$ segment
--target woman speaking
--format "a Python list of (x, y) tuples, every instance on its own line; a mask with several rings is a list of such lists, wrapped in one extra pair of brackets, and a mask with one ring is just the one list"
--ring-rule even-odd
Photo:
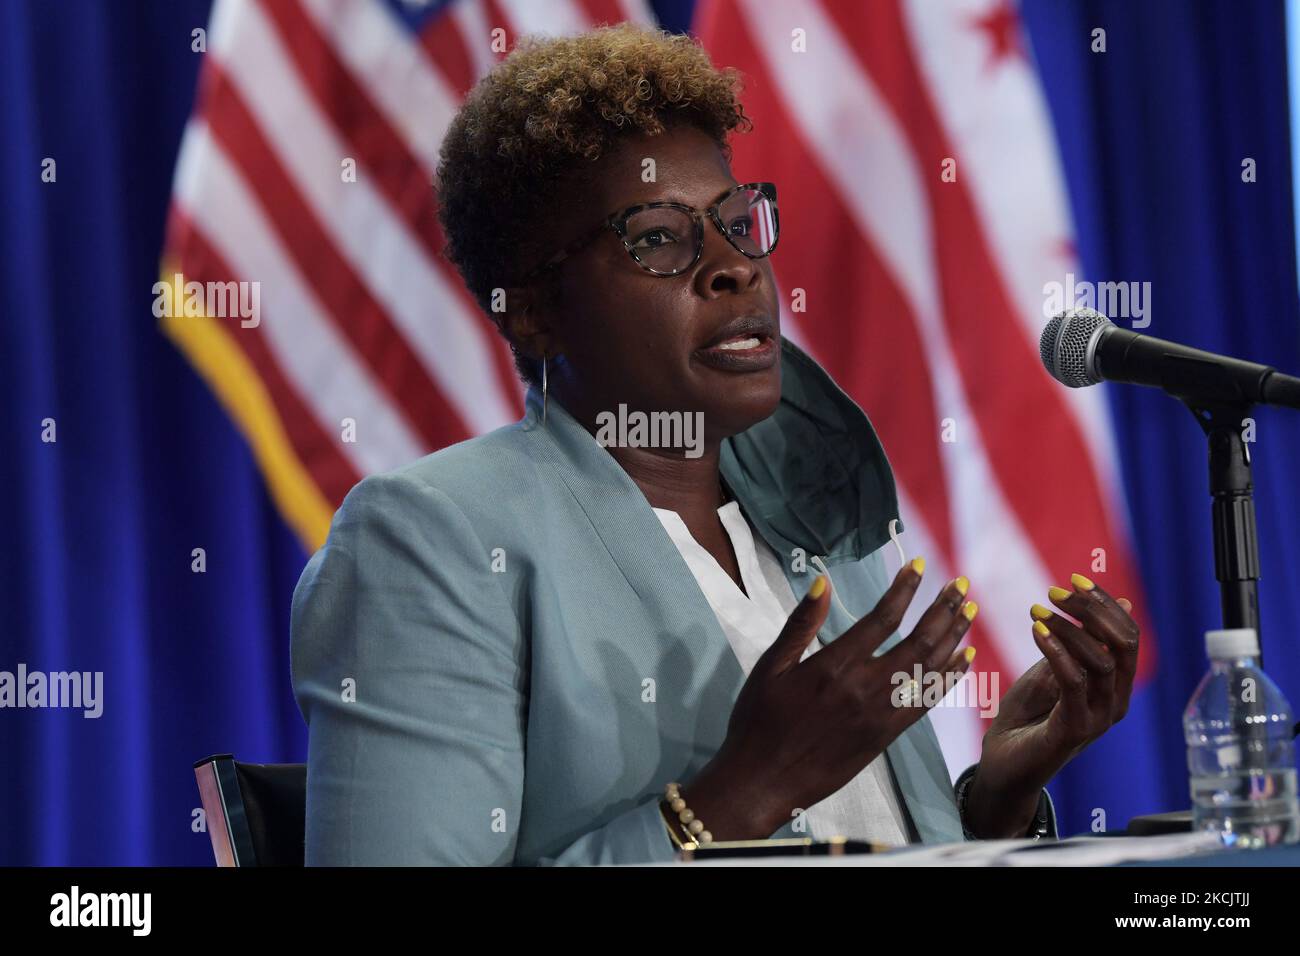
[(869, 420), (813, 360), (780, 335), (778, 297), (769, 258), (779, 244), (778, 185), (734, 179), (726, 141), (748, 127), (732, 71), (717, 71), (692, 39), (624, 25), (569, 38), (525, 42), (474, 88), (446, 135), (437, 176), (449, 256), (510, 345), (529, 390), (522, 421), (362, 481), (348, 496), (296, 589), (291, 623), (294, 691), (308, 726), (307, 864), (596, 864), (671, 860), (678, 846), (789, 835), (842, 836), (891, 845), (1056, 833), (1046, 782), (1127, 711), (1139, 640), (1128, 606), (1080, 575), (1048, 596), (1060, 613), (1034, 604), (1025, 622), (1043, 657), (1007, 691), (984, 738), (981, 759), (952, 782), (926, 711), (935, 702), (921, 684), (949, 686), (969, 669), (974, 648), (958, 649), (977, 611), (967, 579), (946, 582), (909, 634), (898, 631), (926, 571), (919, 557), (890, 578), (882, 553), (899, 510), (891, 468)]

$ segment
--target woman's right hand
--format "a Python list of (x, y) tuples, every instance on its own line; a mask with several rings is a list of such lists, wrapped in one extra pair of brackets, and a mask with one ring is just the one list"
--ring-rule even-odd
[[(681, 788), (681, 797), (716, 840), (765, 839), (793, 816), (842, 788), (927, 710), (919, 693), (934, 676), (955, 682), (969, 669), (971, 653), (954, 653), (978, 609), (973, 602), (964, 602), (965, 580), (949, 581), (906, 639), (878, 658), (872, 653), (896, 631), (921, 582), (924, 563), (919, 560), (903, 567), (874, 609), (829, 644), (804, 660), (800, 659), (828, 615), (830, 580), (821, 575), (788, 619), (785, 628), (752, 669), (733, 708), (725, 741), (714, 759)], [(913, 703), (903, 701), (901, 673), (910, 681), (919, 662), (924, 679)]]

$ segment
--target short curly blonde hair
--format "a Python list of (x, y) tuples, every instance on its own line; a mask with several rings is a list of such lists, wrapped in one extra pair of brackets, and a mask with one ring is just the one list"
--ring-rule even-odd
[[(657, 135), (681, 123), (694, 126), (714, 139), (728, 156), (727, 138), (733, 130), (747, 130), (751, 124), (739, 101), (740, 77), (736, 70), (715, 68), (700, 45), (690, 37), (622, 23), (567, 38), (528, 37), (475, 86), (453, 120), (443, 142), (437, 172), (441, 221), (447, 242), (446, 252), (487, 314), (492, 290), (518, 280), (527, 263), (521, 257), (543, 253), (526, 242), (556, 200), (554, 185), (611, 150), (619, 140), (638, 134)], [(519, 367), (525, 381), (537, 381), (533, 366), (520, 356)]]

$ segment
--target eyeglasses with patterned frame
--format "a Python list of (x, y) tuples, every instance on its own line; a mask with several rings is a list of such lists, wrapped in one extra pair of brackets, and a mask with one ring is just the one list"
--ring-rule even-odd
[[(646, 271), (661, 277), (680, 275), (693, 267), (702, 254), (704, 230), (703, 219), (706, 214), (731, 245), (748, 258), (759, 259), (768, 256), (776, 247), (779, 236), (779, 224), (775, 184), (768, 182), (752, 182), (738, 185), (727, 190), (715, 203), (703, 211), (681, 203), (662, 201), (633, 205), (607, 217), (590, 232), (575, 240), (522, 277), (525, 282), (558, 265), (592, 243), (609, 228), (616, 234), (631, 257)], [(651, 235), (666, 232), (665, 225), (672, 223), (672, 213), (683, 214), (676, 222), (684, 223), (689, 217), (694, 249), (688, 262), (664, 266), (674, 258), (661, 252), (670, 248), (662, 242), (638, 248)], [(752, 251), (736, 240), (751, 237), (752, 217), (744, 217), (746, 232), (740, 236), (730, 231), (741, 219), (724, 222), (722, 208), (738, 196), (746, 197), (742, 208), (748, 211), (760, 206), (759, 241)], [(678, 237), (673, 237), (673, 243), (681, 242)], [(676, 259), (684, 258), (678, 250)], [(655, 224), (656, 214), (660, 224)]]

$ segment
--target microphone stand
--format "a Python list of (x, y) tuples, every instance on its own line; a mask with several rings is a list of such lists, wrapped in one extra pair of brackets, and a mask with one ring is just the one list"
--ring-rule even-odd
[[(1250, 402), (1203, 403), (1182, 399), (1196, 417), (1206, 435), (1209, 448), (1209, 471), (1216, 575), (1220, 588), (1223, 628), (1252, 628), (1259, 636), (1258, 583), (1260, 567), (1250, 452), (1242, 436), (1242, 423), (1251, 411)], [(1229, 697), (1231, 720), (1238, 734), (1248, 743), (1242, 764), (1251, 769), (1263, 769), (1267, 748), (1262, 720), (1263, 703), (1240, 692), (1247, 679), (1246, 673), (1234, 667), (1230, 685), (1239, 689)], [(1263, 668), (1262, 641), (1257, 663)]]
[[(1175, 395), (1192, 411), (1207, 438), (1216, 577), (1220, 586), (1223, 628), (1253, 628), (1259, 635), (1258, 584), (1260, 567), (1250, 454), (1241, 432), (1243, 419), (1247, 417), (1253, 405), (1245, 401), (1213, 403)], [(1263, 727), (1257, 719), (1262, 713), (1262, 702), (1241, 700), (1241, 694), (1230, 695), (1231, 722), (1242, 739), (1248, 742), (1243, 763), (1249, 768), (1261, 767), (1265, 750)], [(1127, 832), (1138, 835), (1190, 831), (1193, 817), (1191, 810), (1140, 816), (1131, 819)], [(1234, 672), (1230, 683), (1241, 688), (1244, 676)], [(1300, 723), (1293, 728), (1293, 736), (1300, 737)], [(1263, 666), (1262, 645), (1258, 663)]]
[[(1242, 423), (1252, 409), (1249, 402), (1208, 403), (1182, 399), (1195, 416), (1208, 440), (1209, 470), (1216, 577), (1220, 586), (1223, 628), (1253, 628), (1259, 635), (1258, 583), (1260, 568), (1257, 529), (1253, 495), (1252, 467), (1248, 448), (1242, 437)], [(1263, 662), (1261, 644), (1260, 667)]]

